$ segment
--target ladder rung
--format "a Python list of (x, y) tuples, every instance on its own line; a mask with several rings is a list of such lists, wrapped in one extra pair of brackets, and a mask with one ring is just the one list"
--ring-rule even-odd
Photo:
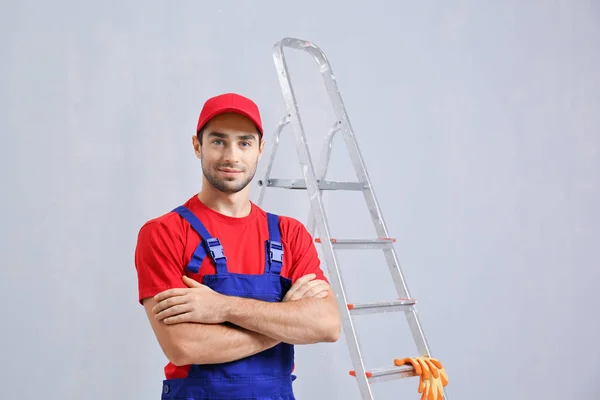
[[(317, 180), (318, 184), (320, 190), (338, 190), (361, 191), (367, 187), (365, 183), (357, 182), (347, 182), (327, 181)], [(276, 187), (290, 189), (307, 189), (305, 179), (268, 179), (266, 182), (266, 187)], [(265, 185), (265, 180), (259, 180), (258, 183), (261, 186)]]
[(348, 304), (347, 307), (352, 315), (369, 314), (392, 312), (401, 311), (405, 311), (409, 310), (416, 304), (416, 300), (412, 299), (399, 299), (394, 301), (378, 302), (358, 304)]
[[(366, 376), (370, 383), (374, 383), (405, 378), (413, 377), (418, 375), (414, 369), (411, 365), (404, 365), (402, 366), (394, 366), (386, 368), (373, 369), (366, 372)], [(350, 375), (355, 377), (356, 375), (355, 371), (352, 370), (348, 372)]]
[[(391, 248), (396, 240), (395, 238), (366, 239), (337, 239), (333, 238), (329, 240), (335, 248), (344, 249), (382, 249)], [(322, 243), (321, 238), (316, 238), (314, 242)]]

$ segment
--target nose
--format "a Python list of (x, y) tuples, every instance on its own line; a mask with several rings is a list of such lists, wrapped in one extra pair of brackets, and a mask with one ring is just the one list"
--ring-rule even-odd
[(223, 156), (223, 161), (224, 161), (231, 164), (236, 164), (239, 162), (237, 161), (238, 157), (237, 152), (235, 146), (225, 146), (225, 148), (222, 154)]

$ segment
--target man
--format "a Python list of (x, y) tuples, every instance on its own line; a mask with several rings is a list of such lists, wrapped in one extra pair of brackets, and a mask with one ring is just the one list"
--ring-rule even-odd
[(319, 259), (310, 234), (301, 223), (293, 218), (268, 214), (249, 200), (250, 183), (253, 178), (265, 144), (259, 109), (252, 100), (237, 94), (227, 93), (207, 100), (201, 111), (192, 144), (203, 171), (202, 191), (172, 211), (145, 223), (140, 230), (135, 255), (139, 295), (161, 349), (168, 359), (163, 386), (162, 399), (264, 399), (293, 400), (294, 345), (338, 341), (341, 323), (335, 296), (320, 268)]

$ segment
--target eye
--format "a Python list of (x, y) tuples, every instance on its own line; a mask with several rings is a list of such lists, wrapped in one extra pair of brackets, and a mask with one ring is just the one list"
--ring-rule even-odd
[(221, 144), (223, 143), (222, 139), (216, 139), (211, 142), (214, 144)]
[(242, 142), (242, 146), (250, 146), (251, 144), (250, 142), (246, 141), (244, 142)]

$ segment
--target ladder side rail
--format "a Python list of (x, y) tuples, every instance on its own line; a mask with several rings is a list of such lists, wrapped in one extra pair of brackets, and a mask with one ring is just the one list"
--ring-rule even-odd
[(369, 400), (374, 398), (366, 375), (366, 371), (362, 359), (361, 352), (353, 322), (347, 307), (348, 302), (342, 283), (342, 278), (336, 260), (336, 256), (330, 239), (331, 235), (321, 199), (314, 169), (308, 149), (302, 123), (293, 89), (291, 85), (283, 48), (297, 42), (288, 43), (285, 39), (275, 44), (273, 51), (273, 56), (282, 92), (290, 117), (293, 122), (292, 126), (299, 158), (301, 163), (310, 202), (315, 218), (317, 230), (322, 238), (322, 248), (330, 278), (331, 284), (336, 294), (336, 298), (340, 312), (344, 331), (347, 337), (347, 343), (350, 349), (350, 357), (354, 366), (357, 380), (362, 399)]
[[(377, 235), (383, 238), (389, 237), (388, 230), (379, 204), (376, 198), (373, 187), (360, 150), (340, 92), (338, 87), (332, 67), (323, 51), (318, 46), (305, 41), (289, 40), (295, 47), (305, 49), (314, 57), (317, 62), (336, 116), (341, 125), (341, 130), (353, 164), (358, 180), (367, 184), (363, 192)], [(394, 249), (388, 249), (384, 253), (393, 278), (398, 295), (403, 298), (412, 298), (400, 263)], [(430, 356), (430, 351), (426, 337), (415, 308), (404, 313), (405, 314), (419, 353), (425, 356)]]
[[(334, 73), (332, 67), (323, 51), (317, 46), (310, 42), (293, 38), (284, 38), (281, 42), (281, 46), (285, 46), (300, 50), (306, 51), (313, 56), (317, 63), (323, 79), (337, 120), (343, 135), (359, 182), (365, 183), (366, 187), (364, 195), (375, 226), (376, 232), (379, 237), (389, 237), (388, 230), (384, 220), (383, 215), (373, 190), (371, 180), (367, 171), (364, 159), (358, 146), (353, 129), (346, 111), (342, 97), (337, 85)], [(405, 284), (401, 284), (404, 289), (404, 293), (398, 293), (408, 298), (410, 297), (408, 289)]]
[[(369, 176), (348, 116), (339, 92), (331, 67), (327, 68), (321, 68), (322, 74), (327, 86), (328, 92), (338, 117), (342, 124), (341, 130), (359, 181), (365, 182), (366, 186), (363, 192), (377, 235), (382, 238), (390, 237), (383, 215), (378, 202)], [(399, 298), (412, 298), (406, 279), (394, 248), (384, 250), (384, 255), (390, 270)], [(426, 337), (415, 308), (404, 312), (419, 354), (423, 356), (430, 356), (431, 352)]]
[[(317, 172), (317, 180), (324, 181), (326, 178), (331, 153), (332, 149), (332, 142), (335, 135), (339, 130), (339, 121), (334, 123), (325, 138), (321, 152), (319, 164)], [(315, 222), (315, 216), (311, 209), (307, 220), (307, 229), (310, 234), (314, 236)], [(322, 197), (322, 191), (318, 194)]]
[[(377, 235), (382, 238), (388, 238), (389, 234), (369, 176), (351, 124), (338, 88), (332, 68), (324, 52), (316, 45), (308, 41), (292, 38), (285, 38), (275, 46), (282, 50), (284, 46), (308, 52), (317, 62), (337, 119), (341, 125), (341, 130), (345, 140), (358, 180), (365, 183), (364, 197), (371, 215)], [(398, 295), (405, 298), (411, 298), (409, 289), (401, 269), (401, 266), (393, 249), (385, 255), (394, 267), (391, 271), (398, 290)]]
[[(324, 52), (317, 46), (305, 41), (304, 46), (317, 62), (336, 116), (342, 125), (341, 130), (359, 181), (367, 184), (363, 193), (371, 215), (374, 226), (378, 236), (384, 238), (390, 237), (379, 203), (377, 199), (359, 147), (331, 66)], [(384, 254), (393, 278), (398, 296), (405, 298), (411, 298), (410, 293), (406, 279), (394, 248), (384, 250)], [(406, 311), (405, 316), (418, 351), (423, 356), (431, 356), (430, 348), (415, 307), (410, 310)], [(449, 399), (444, 389), (444, 400)]]
[(280, 136), (283, 129), (289, 122), (289, 114), (280, 119), (273, 137), (273, 143), (268, 163), (264, 171), (263, 176), (263, 181), (259, 180), (259, 184), (261, 187), (256, 203), (259, 207), (262, 206), (266, 190), (277, 151), (280, 139)]

